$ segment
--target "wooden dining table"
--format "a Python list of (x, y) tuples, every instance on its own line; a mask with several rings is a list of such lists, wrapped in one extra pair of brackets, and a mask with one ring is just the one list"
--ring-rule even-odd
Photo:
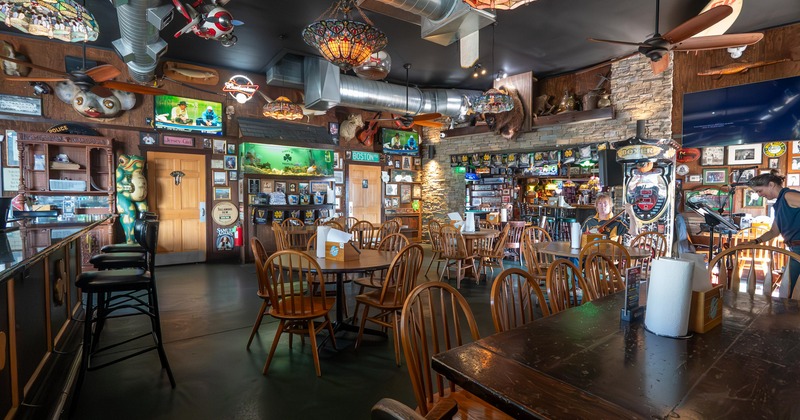
[(474, 255), (474, 241), (487, 238), (493, 238), (497, 237), (500, 233), (500, 231), (492, 229), (482, 229), (478, 231), (468, 232), (461, 232), (462, 236), (465, 241), (466, 248), (468, 255)]
[(726, 418), (737, 419), (760, 418), (798, 418), (800, 414), (800, 389), (797, 385), (800, 374), (800, 312), (797, 301), (725, 291), (722, 325), (702, 334), (695, 334), (686, 339), (662, 337), (646, 331), (642, 321), (623, 323), (619, 317), (625, 294), (617, 293), (434, 356), (433, 368), (463, 388), (515, 418), (684, 418)]
[[(570, 247), (570, 242), (564, 241), (557, 241), (555, 242), (540, 242), (533, 244), (537, 251), (541, 253), (553, 255), (564, 258), (578, 258), (582, 249), (575, 249)], [(641, 248), (625, 246), (624, 247), (628, 252), (632, 259), (646, 258), (651, 256), (650, 251)]]

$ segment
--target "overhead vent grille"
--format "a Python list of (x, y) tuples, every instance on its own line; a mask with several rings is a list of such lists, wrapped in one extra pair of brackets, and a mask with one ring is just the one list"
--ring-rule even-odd
[(267, 84), (271, 86), (278, 86), (299, 89), (304, 89), (304, 57), (296, 54), (287, 53), (266, 70), (266, 76)]

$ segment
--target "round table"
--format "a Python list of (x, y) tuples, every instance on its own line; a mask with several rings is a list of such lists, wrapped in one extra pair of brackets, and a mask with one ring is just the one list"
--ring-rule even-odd
[(500, 233), (500, 231), (492, 229), (482, 229), (478, 231), (468, 232), (461, 232), (462, 236), (465, 240), (466, 250), (469, 255), (473, 254), (473, 241), (486, 238), (493, 238), (497, 237)]
[[(571, 248), (570, 243), (563, 241), (558, 242), (543, 242), (535, 243), (534, 246), (538, 251), (544, 254), (548, 254), (566, 258), (578, 258), (582, 249), (575, 249)], [(632, 247), (624, 246), (624, 247), (633, 260), (634, 259), (646, 258), (650, 256), (650, 252), (648, 250)]]

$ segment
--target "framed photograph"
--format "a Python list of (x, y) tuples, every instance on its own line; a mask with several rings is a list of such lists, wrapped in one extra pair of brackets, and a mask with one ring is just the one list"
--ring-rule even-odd
[(274, 184), (274, 191), (277, 192), (284, 193), (284, 195), (287, 191), (287, 189), (286, 182), (280, 181), (276, 181)]
[(312, 194), (318, 192), (325, 193), (327, 190), (328, 186), (328, 182), (310, 182), (310, 190)]
[(689, 175), (687, 178), (687, 182), (701, 182), (702, 180), (702, 179), (701, 175)]
[(41, 154), (34, 154), (34, 170), (37, 171), (44, 171), (45, 169), (45, 155)]
[(412, 187), (412, 199), (421, 199), (421, 192), (422, 188), (420, 184), (413, 184)]
[(231, 188), (227, 187), (215, 187), (214, 190), (214, 199), (217, 200), (230, 200), (231, 198)]
[(779, 158), (771, 158), (769, 159), (768, 160), (768, 168), (771, 169), (778, 169), (779, 167)]
[(140, 141), (140, 145), (155, 145), (156, 141), (156, 138), (157, 134), (149, 132), (139, 132)]
[(309, 194), (309, 183), (305, 182), (301, 182), (299, 183), (298, 184), (298, 190), (299, 194)]
[(224, 168), (224, 164), (223, 160), (219, 159), (212, 159), (210, 162), (211, 169), (222, 169)]
[(414, 160), (414, 167), (417, 168), (421, 166), (421, 158), (419, 157), (415, 157)]
[(238, 169), (237, 160), (237, 156), (233, 155), (226, 155), (224, 159), (225, 167), (225, 169), (231, 170), (235, 170)]
[(791, 142), (791, 154), (794, 155), (800, 155), (800, 140), (795, 140)]
[(336, 185), (334, 190), (336, 198), (337, 197), (341, 197), (343, 192), (343, 186), (341, 185)]
[(764, 198), (759, 196), (754, 190), (748, 188), (744, 190), (742, 207), (747, 208), (762, 208), (764, 205)]
[(260, 181), (259, 179), (252, 179), (252, 178), (248, 180), (248, 191), (247, 189), (248, 194), (257, 194), (261, 188)]
[(264, 193), (270, 193), (274, 191), (274, 185), (272, 180), (268, 180), (264, 179), (265, 180), (261, 180), (261, 192)]
[(214, 185), (227, 185), (227, 173), (223, 171), (213, 171), (213, 179)]
[(703, 169), (703, 185), (722, 185), (727, 184), (728, 169)]
[(235, 155), (236, 153), (236, 144), (227, 144), (227, 146), (226, 150), (228, 155)]
[(411, 162), (411, 157), (405, 156), (402, 159), (402, 169), (406, 170), (410, 170), (412, 169)]
[(400, 187), (400, 203), (402, 204), (406, 204), (411, 203), (412, 198), (411, 197), (411, 185), (409, 184), (401, 184)]
[(725, 147), (707, 147), (702, 149), (701, 156), (701, 166), (712, 166), (723, 165), (724, 163)]
[(391, 207), (398, 207), (399, 205), (399, 198), (397, 197), (392, 197), (391, 200)]
[(352, 156), (352, 151), (348, 150), (347, 150), (345, 155), (347, 160), (351, 160)]
[(339, 153), (338, 152), (334, 152), (333, 163), (334, 164), (333, 168), (337, 170), (340, 169), (342, 169), (342, 164), (340, 161)]
[(226, 152), (226, 146), (227, 144), (226, 140), (218, 139), (214, 139), (213, 142), (213, 153), (218, 154), (225, 154)]
[(800, 186), (800, 174), (788, 174), (787, 177), (787, 186), (790, 187), (796, 187)]
[(287, 192), (293, 194), (297, 192), (297, 184), (295, 183), (289, 183)]
[[(39, 97), (29, 97), (13, 95), (0, 94), (0, 112), (24, 115), (42, 116), (42, 99)], [(11, 14), (6, 10), (6, 18), (8, 19)]]
[(203, 148), (206, 149), (211, 149), (212, 147), (212, 139), (208, 138), (204, 138), (203, 141)]
[(194, 147), (194, 137), (190, 137), (172, 136), (166, 135), (162, 137), (162, 145), (167, 146)]
[(344, 172), (342, 171), (334, 171), (334, 180), (336, 184), (343, 184), (344, 178)]
[(510, 196), (503, 196), (502, 199), (502, 203), (510, 203)]
[(231, 181), (235, 181), (238, 180), (238, 175), (237, 171), (230, 171), (228, 172), (229, 176), (229, 180)]
[(761, 164), (762, 161), (761, 144), (750, 144), (746, 145), (728, 146), (728, 165)]
[(791, 158), (790, 167), (790, 171), (800, 171), (800, 156), (792, 156)]
[(394, 166), (396, 169), (400, 169), (401, 167), (401, 161), (399, 160), (395, 160), (394, 162)]
[[(391, 155), (387, 154), (384, 155), (385, 159), (385, 162), (386, 166), (392, 167), (393, 165), (393, 159)], [(455, 157), (455, 155), (450, 156), (453, 157)]]
[(386, 185), (385, 183), (385, 195), (388, 196), (397, 196), (398, 194), (398, 184), (391, 183), (387, 183)]
[(301, 194), (300, 196), (300, 200), (299, 204), (302, 205), (309, 205), (310, 203), (310, 195), (306, 194)]
[(502, 191), (502, 195), (506, 196), (510, 195), (510, 189), (503, 189)]
[(334, 137), (338, 137), (339, 133), (339, 123), (337, 122), (328, 122), (328, 131), (330, 135)]
[(17, 135), (16, 131), (12, 130), (5, 130), (6, 144), (6, 166), (19, 166), (19, 152), (17, 146)]
[(742, 171), (738, 170), (734, 170), (733, 173), (732, 181), (737, 183), (742, 182), (746, 182), (750, 180), (756, 176), (756, 169), (749, 169)]

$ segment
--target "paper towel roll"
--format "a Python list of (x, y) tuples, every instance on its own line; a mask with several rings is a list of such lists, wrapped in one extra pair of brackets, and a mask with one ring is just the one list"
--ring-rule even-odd
[(507, 220), (508, 212), (506, 208), (502, 208), (500, 211), (500, 221), (503, 223), (507, 222)]
[(647, 305), (645, 317), (645, 327), (650, 331), (661, 336), (676, 337), (685, 336), (688, 331), (689, 314), (691, 302), (693, 263), (682, 260), (660, 258), (652, 262), (650, 283), (647, 298)]
[(328, 226), (317, 226), (316, 250), (316, 254), (317, 258), (325, 258), (325, 250), (328, 233), (332, 228)]
[(581, 249), (581, 235), (582, 235), (580, 223), (572, 222), (570, 226), (570, 243), (572, 249)]

